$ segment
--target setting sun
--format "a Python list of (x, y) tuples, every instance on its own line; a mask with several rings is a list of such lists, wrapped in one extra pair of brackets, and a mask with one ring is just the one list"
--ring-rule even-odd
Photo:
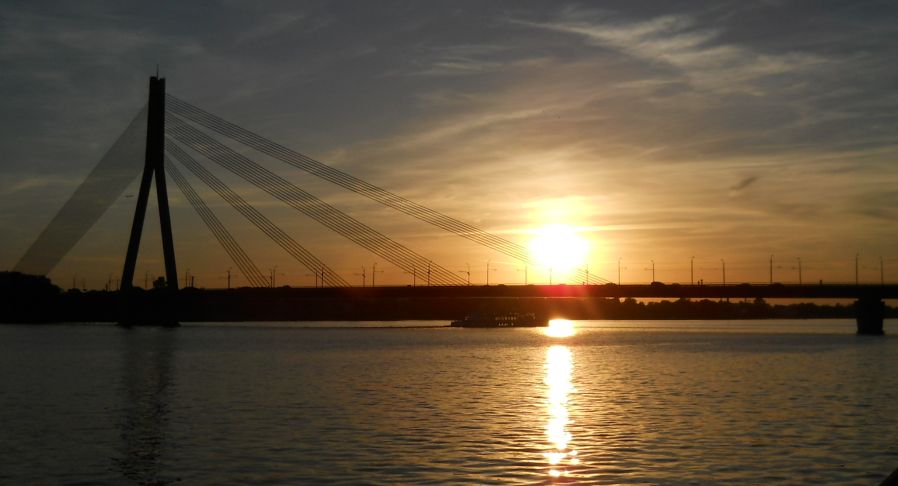
[(580, 236), (572, 226), (557, 224), (543, 227), (537, 231), (537, 236), (530, 241), (530, 252), (537, 262), (547, 267), (560, 272), (569, 272), (585, 264), (589, 248), (588, 242)]

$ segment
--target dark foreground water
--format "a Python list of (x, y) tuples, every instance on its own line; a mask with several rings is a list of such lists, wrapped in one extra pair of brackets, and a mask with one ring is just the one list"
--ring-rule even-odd
[(853, 336), (853, 321), (666, 322), (589, 322), (580, 322), (573, 337), (549, 337), (541, 330), (405, 329), (304, 329), (289, 325), (189, 326), (178, 329), (122, 329), (111, 326), (0, 326), (0, 484), (106, 483), (357, 484), (533, 483), (628, 484), (876, 484), (898, 466), (898, 324), (887, 321), (885, 338)]

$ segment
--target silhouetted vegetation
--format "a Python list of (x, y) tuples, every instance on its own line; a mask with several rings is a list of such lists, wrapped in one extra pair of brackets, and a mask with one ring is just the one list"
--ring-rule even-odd
[(61, 290), (46, 277), (29, 275), (17, 272), (0, 272), (0, 298), (3, 302), (2, 311), (0, 311), (0, 322), (44, 322), (56, 320), (55, 310)]

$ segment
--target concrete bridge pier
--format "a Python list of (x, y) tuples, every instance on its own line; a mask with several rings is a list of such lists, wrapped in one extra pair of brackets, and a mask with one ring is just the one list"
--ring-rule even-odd
[(884, 305), (883, 301), (877, 296), (875, 297), (861, 297), (854, 304), (856, 313), (857, 331), (857, 335), (883, 335)]
[(179, 327), (179, 297), (177, 293), (165, 288), (148, 291), (131, 289), (120, 291), (117, 296), (118, 304), (118, 325), (123, 327), (144, 326), (169, 327)]

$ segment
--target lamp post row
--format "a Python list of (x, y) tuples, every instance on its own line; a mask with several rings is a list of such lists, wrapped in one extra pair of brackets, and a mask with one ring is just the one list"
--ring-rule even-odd
[[(856, 253), (854, 259), (855, 286), (860, 284), (860, 253)], [(796, 257), (798, 285), (803, 285), (803, 262), (801, 257)], [(768, 259), (768, 269), (769, 283), (774, 284), (774, 257), (772, 253)], [(376, 286), (376, 275), (384, 273), (383, 270), (377, 270), (377, 262), (373, 262), (371, 272), (370, 286)], [(695, 285), (695, 256), (690, 256), (690, 285)], [(627, 268), (622, 266), (623, 257), (618, 257), (617, 262), (617, 284), (621, 285), (622, 270)], [(466, 262), (466, 269), (458, 272), (465, 275), (465, 285), (471, 285), (471, 273), (470, 264)], [(499, 270), (492, 266), (491, 258), (486, 265), (486, 285), (490, 285), (490, 272)], [(884, 258), (879, 256), (880, 284), (885, 285), (884, 270)], [(367, 286), (368, 272), (365, 266), (361, 266), (361, 273), (356, 275), (361, 277), (363, 287)], [(721, 258), (721, 284), (726, 285), (726, 260)], [(188, 269), (185, 273), (185, 286), (195, 285), (195, 278)], [(276, 266), (270, 269), (269, 286), (275, 286), (275, 279), (278, 274)], [(652, 271), (652, 282), (656, 282), (656, 267), (654, 259), (650, 259), (651, 267), (645, 269)], [(233, 274), (232, 269), (228, 268), (226, 272), (227, 289), (231, 288)], [(528, 285), (528, 265), (523, 266), (524, 285)], [(315, 273), (317, 287), (319, 278), (323, 287), (324, 271)], [(553, 285), (553, 268), (549, 268), (549, 283)], [(148, 288), (150, 273), (146, 271), (144, 286)], [(416, 269), (413, 269), (412, 273), (413, 287), (416, 283)], [(427, 284), (430, 285), (430, 265), (428, 265), (427, 276)], [(586, 268), (587, 279), (585, 283), (589, 284), (589, 270), (587, 265)], [(111, 277), (106, 287), (112, 288)], [(76, 285), (73, 276), (73, 289)]]

